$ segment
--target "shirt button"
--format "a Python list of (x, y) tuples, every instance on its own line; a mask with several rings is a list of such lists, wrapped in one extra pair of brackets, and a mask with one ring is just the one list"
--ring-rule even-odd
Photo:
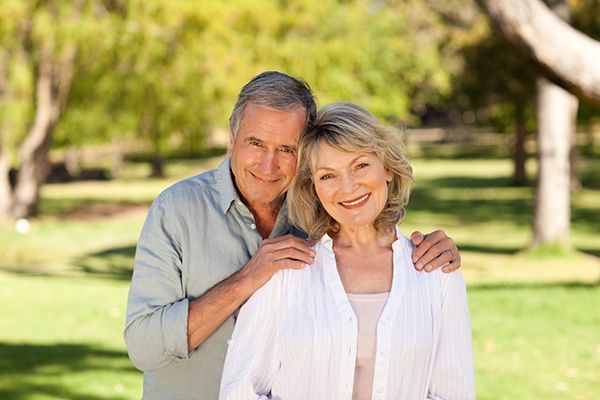
[(377, 388), (376, 392), (379, 394), (383, 393), (384, 392), (384, 388), (382, 387), (378, 387), (380, 388)]
[(382, 357), (387, 357), (389, 353), (387, 350), (385, 350), (380, 353)]
[(253, 222), (251, 225), (250, 223), (250, 228), (254, 230), (255, 228), (256, 230), (256, 226)]

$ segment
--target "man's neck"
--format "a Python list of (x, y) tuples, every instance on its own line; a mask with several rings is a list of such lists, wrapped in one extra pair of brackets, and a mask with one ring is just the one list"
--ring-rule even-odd
[(257, 230), (263, 239), (270, 237), (275, 225), (279, 213), (283, 205), (283, 199), (274, 203), (262, 205), (252, 205), (254, 206), (247, 205), (254, 217)]
[(264, 207), (248, 207), (250, 211), (254, 217), (254, 221), (256, 224), (256, 229), (260, 235), (263, 239), (267, 239), (275, 227), (275, 223), (277, 220), (277, 216), (281, 210), (281, 205), (275, 206), (270, 206)]

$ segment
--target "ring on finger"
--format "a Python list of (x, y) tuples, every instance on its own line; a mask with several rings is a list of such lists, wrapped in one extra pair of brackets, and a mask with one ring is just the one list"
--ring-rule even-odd
[(450, 253), (452, 257), (452, 259), (456, 258), (456, 255), (452, 249), (447, 249), (446, 252), (450, 252)]

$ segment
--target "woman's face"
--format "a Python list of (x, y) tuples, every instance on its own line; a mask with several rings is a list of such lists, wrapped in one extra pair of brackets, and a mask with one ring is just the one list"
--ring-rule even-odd
[(314, 162), (312, 177), (318, 197), (326, 212), (339, 223), (340, 227), (355, 228), (372, 225), (385, 206), (388, 195), (388, 188), (387, 183), (392, 180), (392, 172), (384, 167), (383, 163), (373, 154), (358, 152), (344, 152), (321, 142), (318, 146)]

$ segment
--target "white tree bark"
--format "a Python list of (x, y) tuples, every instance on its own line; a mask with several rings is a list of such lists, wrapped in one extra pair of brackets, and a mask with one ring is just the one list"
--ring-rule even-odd
[(570, 173), (569, 156), (571, 144), (570, 133), (573, 128), (573, 121), (577, 112), (578, 100), (567, 91), (543, 78), (539, 78), (537, 83), (538, 95), (537, 100), (538, 136), (538, 155), (539, 163), (538, 178), (535, 196), (535, 204), (532, 247), (540, 245), (557, 243), (563, 246), (570, 246)]
[(537, 65), (543, 75), (576, 95), (596, 103), (600, 103), (600, 42), (594, 40), (573, 28), (557, 16), (540, 0), (477, 0), (484, 10), (500, 28), (507, 40), (521, 52)]

